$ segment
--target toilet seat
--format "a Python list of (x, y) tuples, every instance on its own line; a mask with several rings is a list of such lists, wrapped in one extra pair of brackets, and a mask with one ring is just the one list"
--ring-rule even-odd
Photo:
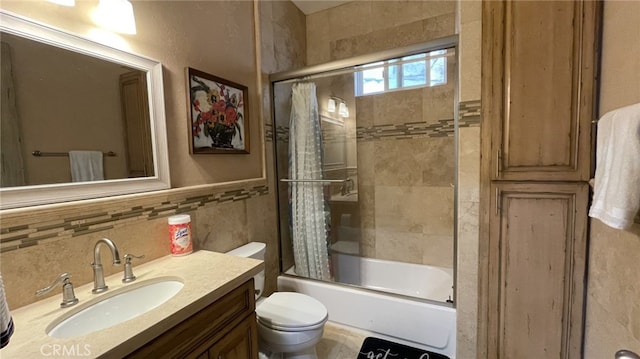
[(303, 294), (292, 292), (276, 292), (263, 301), (257, 306), (256, 311), (259, 323), (274, 330), (289, 332), (297, 332), (317, 329), (322, 327), (328, 318), (328, 313), (326, 307), (317, 300), (309, 296)]

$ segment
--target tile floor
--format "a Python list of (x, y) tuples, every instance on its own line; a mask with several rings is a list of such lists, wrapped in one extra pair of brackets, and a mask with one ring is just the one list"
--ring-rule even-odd
[(325, 325), (323, 336), (320, 342), (316, 345), (316, 349), (319, 359), (356, 359), (364, 339), (368, 336), (372, 335), (372, 333), (359, 329), (328, 321)]

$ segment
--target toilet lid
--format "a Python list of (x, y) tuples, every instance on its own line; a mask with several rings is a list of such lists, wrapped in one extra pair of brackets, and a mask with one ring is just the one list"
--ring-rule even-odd
[(259, 304), (256, 309), (258, 320), (261, 324), (273, 329), (283, 331), (300, 331), (316, 329), (322, 326), (328, 318), (328, 313), (326, 307), (316, 299), (303, 294), (292, 292), (275, 292)]

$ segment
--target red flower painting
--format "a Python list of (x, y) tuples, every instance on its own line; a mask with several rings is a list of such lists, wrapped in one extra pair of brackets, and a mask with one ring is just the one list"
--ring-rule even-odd
[(248, 153), (248, 139), (245, 131), (247, 127), (247, 107), (245, 103), (247, 95), (247, 87), (230, 82), (202, 72), (188, 68), (188, 78), (190, 90), (192, 145), (192, 153)]

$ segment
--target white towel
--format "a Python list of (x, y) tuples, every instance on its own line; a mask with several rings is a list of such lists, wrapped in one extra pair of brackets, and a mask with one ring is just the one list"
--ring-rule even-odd
[(6, 300), (2, 278), (0, 273), (0, 348), (1, 348), (7, 345), (12, 334), (14, 330), (14, 326), (9, 310)]
[(626, 229), (630, 227), (636, 214), (640, 208), (640, 103), (606, 113), (598, 122), (596, 161), (596, 167), (593, 202), (589, 212), (589, 216), (600, 220), (611, 227), (619, 229)]
[(104, 180), (103, 171), (103, 155), (101, 151), (69, 151), (70, 164), (72, 181), (75, 182)]

